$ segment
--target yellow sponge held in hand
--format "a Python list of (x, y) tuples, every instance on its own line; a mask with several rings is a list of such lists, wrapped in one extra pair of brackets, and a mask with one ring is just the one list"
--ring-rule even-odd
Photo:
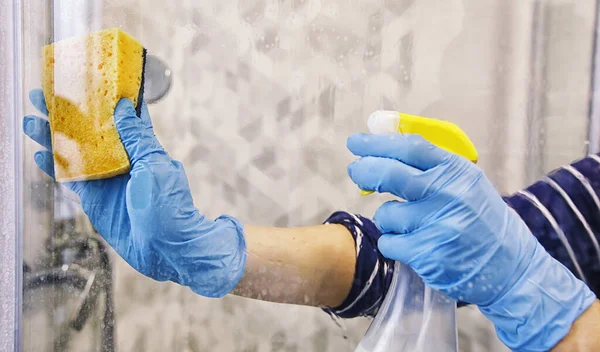
[(42, 86), (49, 113), (56, 180), (60, 182), (101, 179), (127, 173), (130, 168), (129, 159), (114, 123), (114, 109), (121, 98), (131, 99), (139, 114), (143, 92), (143, 76), (146, 51), (139, 42), (118, 28), (112, 28), (93, 33), (84, 37), (70, 38), (43, 47), (43, 69)]

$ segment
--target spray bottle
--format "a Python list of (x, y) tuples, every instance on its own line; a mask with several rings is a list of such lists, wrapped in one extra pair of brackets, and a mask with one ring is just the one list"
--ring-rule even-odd
[[(426, 286), (418, 275), (406, 265), (396, 261), (390, 288), (375, 318), (357, 348), (356, 352), (454, 352), (458, 350), (456, 319), (456, 302), (443, 294)], [(369, 117), (368, 126), (371, 134), (393, 133), (418, 134), (433, 144), (445, 150), (462, 156), (476, 163), (478, 159), (477, 151), (467, 135), (457, 126), (449, 122), (391, 111), (376, 111)], [(361, 190), (363, 196), (374, 192)]]

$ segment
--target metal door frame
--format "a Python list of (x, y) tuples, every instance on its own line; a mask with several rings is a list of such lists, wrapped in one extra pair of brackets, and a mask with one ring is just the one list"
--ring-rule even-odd
[(22, 112), (21, 91), (21, 14), (21, 0), (0, 0), (0, 33), (5, 34), (0, 37), (0, 57), (4, 59), (0, 63), (0, 284), (0, 351), (21, 351), (22, 275), (22, 228), (21, 224), (22, 194), (21, 184), (22, 180), (20, 124)]
[(590, 89), (590, 103), (589, 114), (588, 137), (588, 154), (595, 154), (600, 153), (600, 1), (596, 1), (596, 13), (594, 27), (595, 29), (594, 36), (592, 66), (592, 71)]

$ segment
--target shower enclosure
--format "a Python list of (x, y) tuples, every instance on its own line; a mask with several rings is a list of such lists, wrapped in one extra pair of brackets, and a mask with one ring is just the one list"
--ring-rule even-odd
[[(389, 109), (449, 120), (463, 127), (479, 149), (481, 165), (501, 192), (514, 192), (553, 168), (591, 152), (600, 152), (600, 107), (597, 3), (593, 0), (253, 0), (190, 1), (132, 0), (0, 0), (0, 226), (0, 351), (352, 351), (370, 324), (366, 317), (338, 322), (316, 308), (272, 304), (228, 296), (220, 300), (205, 299), (175, 284), (155, 282), (138, 274), (108, 248), (90, 225), (73, 196), (38, 170), (32, 159), (38, 146), (22, 135), (21, 116), (37, 113), (27, 100), (29, 90), (39, 88), (41, 47), (53, 41), (117, 25), (141, 41), (153, 57), (150, 111), (158, 138), (171, 155), (185, 166), (197, 206), (210, 218), (226, 212), (246, 223), (276, 226), (297, 226), (321, 223), (336, 209), (371, 216), (385, 196), (361, 198), (346, 174), (346, 165), (354, 159), (344, 148), (347, 135), (366, 131), (366, 119), (373, 110)], [(460, 308), (458, 315), (460, 351), (505, 351), (486, 322), (474, 308)]]

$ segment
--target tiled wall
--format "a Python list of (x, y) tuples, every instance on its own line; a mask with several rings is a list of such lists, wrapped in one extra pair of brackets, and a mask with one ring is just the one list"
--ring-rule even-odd
[[(502, 192), (514, 191), (547, 170), (584, 154), (594, 1), (472, 0), (296, 0), (210, 1), (108, 0), (95, 2), (104, 26), (120, 25), (141, 40), (151, 53), (166, 61), (174, 73), (170, 94), (150, 108), (157, 135), (170, 154), (184, 163), (197, 207), (211, 218), (226, 212), (249, 224), (292, 226), (318, 224), (336, 209), (371, 215), (385, 197), (361, 198), (346, 174), (346, 165), (354, 159), (344, 148), (347, 135), (366, 130), (365, 119), (374, 109), (392, 109), (455, 121), (467, 131), (480, 151), (481, 165)], [(366, 318), (341, 322), (341, 328), (319, 309), (271, 304), (232, 297), (216, 300), (202, 298), (181, 287), (144, 278), (115, 257), (117, 337), (119, 351), (351, 351), (368, 325)], [(473, 309), (466, 308), (459, 313), (461, 351), (502, 351), (488, 323)], [(29, 253), (35, 242), (30, 232), (29, 237)]]

